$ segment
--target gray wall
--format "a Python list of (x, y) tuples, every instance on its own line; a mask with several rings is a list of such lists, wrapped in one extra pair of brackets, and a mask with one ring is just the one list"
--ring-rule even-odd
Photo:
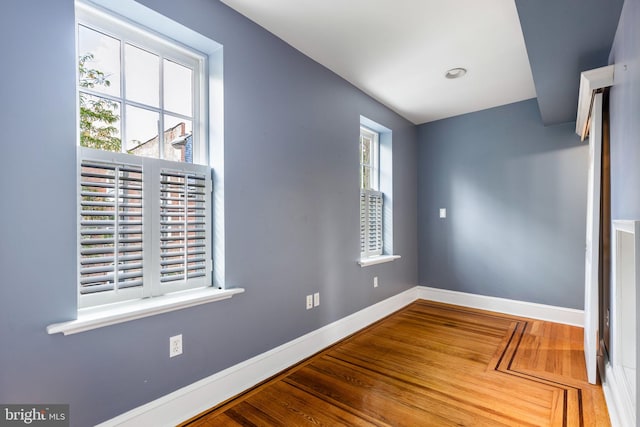
[[(640, 29), (638, 25), (640, 21), (640, 0), (626, 0), (622, 12), (610, 58), (611, 63), (615, 63), (614, 76), (614, 84), (610, 92), (611, 146), (612, 219), (640, 219)], [(636, 332), (640, 335), (640, 317), (636, 316)], [(636, 290), (636, 307), (640, 307), (640, 291)], [(636, 358), (640, 353), (640, 336), (635, 343), (637, 347)], [(640, 407), (640, 393), (636, 390), (637, 407)], [(640, 371), (637, 371), (637, 384), (640, 384)]]
[[(540, 117), (536, 99), (517, 103), (426, 124), (419, 126), (419, 178), (418, 189), (419, 279), (421, 285), (571, 308), (582, 309), (584, 293), (584, 260), (587, 166), (587, 147), (574, 132), (574, 122), (544, 128)], [(443, 220), (438, 217), (438, 208), (447, 208), (448, 217)]]
[[(72, 0), (8, 0), (0, 17), (3, 63), (0, 81), (4, 114), (0, 122), (4, 137), (0, 159), (2, 208), (0, 216), (0, 338), (0, 403), (70, 403), (72, 426), (87, 426), (117, 415), (350, 314), (417, 284), (417, 161), (417, 130), (414, 126), (308, 58), (215, 0), (143, 0), (144, 4), (224, 45), (225, 83), (226, 285), (246, 288), (246, 292), (227, 301), (209, 304), (70, 336), (46, 335), (46, 326), (75, 316), (76, 271), (75, 90), (74, 12)], [(394, 210), (394, 251), (403, 257), (391, 263), (362, 268), (355, 263), (359, 255), (358, 140), (360, 114), (393, 130)], [(168, 359), (168, 337), (183, 333), (184, 355)], [(320, 291), (321, 306), (306, 312), (303, 296)], [(380, 288), (372, 288), (373, 275), (380, 277)]]
[(610, 91), (611, 145), (612, 201), (612, 219), (640, 219), (640, 31), (638, 25), (640, 18), (640, 0), (626, 0), (622, 13), (611, 55), (611, 63), (615, 63), (614, 76), (614, 85)]
[(522, 29), (536, 90), (538, 104), (544, 125), (565, 123), (576, 119), (579, 82), (579, 76), (581, 72), (606, 65), (608, 56), (614, 37), (622, 6), (624, 0), (515, 0)]

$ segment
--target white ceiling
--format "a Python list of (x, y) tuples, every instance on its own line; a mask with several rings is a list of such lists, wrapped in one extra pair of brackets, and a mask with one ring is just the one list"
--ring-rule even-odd
[[(531, 70), (514, 0), (233, 0), (220, 0), (228, 5), (414, 123), (418, 124), (532, 98), (536, 96)], [(450, 81), (444, 77), (447, 70), (456, 67), (468, 68), (467, 76)]]

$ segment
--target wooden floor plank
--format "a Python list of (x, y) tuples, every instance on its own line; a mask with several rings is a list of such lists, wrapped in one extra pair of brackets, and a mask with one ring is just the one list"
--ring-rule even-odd
[(337, 344), (252, 390), (184, 424), (194, 427), (223, 426), (321, 425), (332, 426), (519, 426), (610, 426), (601, 387), (587, 384), (581, 328), (420, 300)]
[[(426, 388), (444, 391), (458, 399), (480, 402), (487, 407), (493, 408), (503, 406), (505, 412), (519, 410), (527, 411), (532, 415), (549, 409), (552, 395), (557, 392), (556, 387), (544, 386), (537, 384), (520, 384), (521, 381), (510, 376), (496, 378), (495, 373), (487, 374), (476, 368), (475, 375), (470, 375), (467, 370), (458, 370), (452, 375), (450, 365), (442, 364), (443, 368), (419, 361), (414, 358), (389, 356), (387, 363), (375, 361), (368, 363), (354, 355), (342, 354), (340, 359), (349, 363), (353, 366), (368, 366), (370, 370), (411, 384), (417, 388)], [(514, 401), (507, 399), (504, 403), (505, 390), (517, 385), (523, 393), (521, 399)]]
[(343, 425), (348, 426), (366, 426), (371, 424), (352, 413), (309, 394), (285, 381), (281, 381), (274, 384), (268, 389), (249, 398), (246, 403), (258, 409), (269, 416), (278, 425), (300, 425), (307, 424), (312, 425), (335, 426)]

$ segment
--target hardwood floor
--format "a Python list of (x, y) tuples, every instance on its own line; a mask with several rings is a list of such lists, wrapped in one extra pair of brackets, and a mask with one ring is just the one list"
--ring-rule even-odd
[(329, 348), (259, 386), (183, 424), (192, 427), (217, 426), (296, 426), (300, 425), (351, 426), (610, 426), (601, 387), (587, 384), (581, 328), (425, 301), (417, 301), (385, 319)]

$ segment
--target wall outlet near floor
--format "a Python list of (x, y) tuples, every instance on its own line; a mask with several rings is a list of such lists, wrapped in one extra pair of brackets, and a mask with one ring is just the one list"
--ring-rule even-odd
[(313, 308), (313, 296), (311, 295), (307, 295), (306, 298), (306, 309), (308, 310)]
[(378, 276), (374, 276), (373, 281), (373, 287), (376, 288), (378, 287)]
[(170, 337), (170, 351), (169, 355), (170, 357), (174, 357), (182, 354), (183, 352), (182, 339), (182, 334)]
[(316, 307), (320, 305), (320, 293), (318, 292), (313, 295), (313, 306)]

